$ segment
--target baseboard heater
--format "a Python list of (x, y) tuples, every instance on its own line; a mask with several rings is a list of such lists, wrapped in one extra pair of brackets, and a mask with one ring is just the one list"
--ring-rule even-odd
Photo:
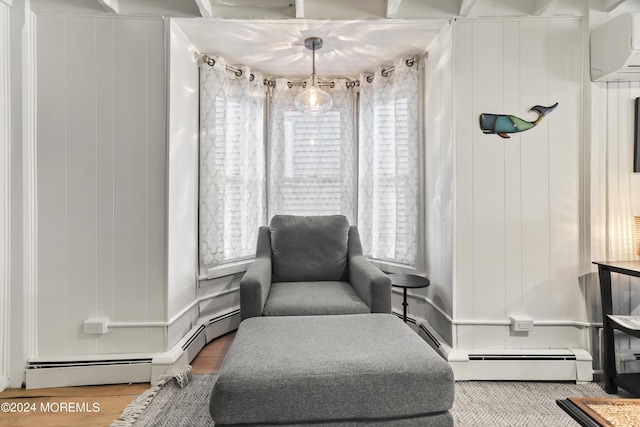
[(66, 361), (46, 361), (28, 362), (26, 369), (26, 378), (25, 387), (29, 389), (53, 387), (61, 387), (82, 385), (132, 383), (149, 382), (152, 368), (152, 356), (141, 358), (123, 358), (93, 359)]
[(615, 353), (616, 369), (618, 373), (628, 374), (633, 373), (640, 373), (640, 349), (616, 349)]
[(240, 321), (240, 309), (233, 309), (233, 310), (211, 317), (200, 319), (199, 323), (196, 329), (191, 331), (180, 343), (183, 352), (186, 356), (188, 364), (192, 361), (207, 343), (216, 338), (238, 328)]
[(593, 378), (592, 357), (588, 352), (582, 349), (546, 349), (530, 350), (524, 349), (517, 351), (506, 349), (487, 352), (478, 352), (473, 350), (453, 349), (448, 356), (448, 360), (453, 369), (456, 380), (506, 380), (529, 381), (558, 381), (591, 382)]
[(54, 360), (37, 359), (27, 362), (25, 387), (29, 389), (51, 387), (59, 387), (85, 385), (152, 382), (167, 369), (171, 369), (174, 364), (183, 366), (191, 362), (202, 348), (213, 339), (237, 329), (240, 321), (240, 309), (232, 309), (221, 314), (201, 319), (170, 351), (157, 354), (147, 354), (143, 356), (131, 354), (125, 355), (102, 355), (68, 356), (65, 361), (58, 357)]
[(478, 349), (452, 348), (435, 330), (426, 320), (420, 324), (419, 333), (440, 355), (448, 361), (454, 372), (455, 381), (481, 380), (488, 381), (556, 381), (589, 382), (593, 381), (593, 360), (591, 354), (584, 349), (574, 348), (528, 348), (516, 349), (512, 348)]
[(478, 360), (486, 361), (537, 361), (560, 360), (576, 360), (576, 355), (558, 354), (546, 354), (542, 355), (524, 354), (469, 354), (469, 361), (480, 361)]
[[(406, 320), (407, 323), (411, 323), (415, 325), (417, 325), (417, 323), (416, 319), (409, 315), (407, 315)], [(393, 314), (401, 319), (403, 319), (403, 313), (400, 313), (394, 310), (392, 313)]]
[(428, 339), (430, 340), (430, 344), (435, 347), (436, 350), (440, 348), (441, 348), (442, 345), (438, 339), (430, 332), (423, 322), (419, 327), (421, 332), (425, 334)]
[(204, 325), (200, 325), (187, 339), (182, 345), (181, 343), (181, 348), (184, 350), (188, 349), (200, 336), (203, 331), (205, 331), (206, 327)]
[(133, 359), (116, 359), (98, 360), (62, 361), (31, 362), (27, 363), (27, 369), (45, 369), (69, 367), (95, 366), (118, 365), (125, 365), (148, 364), (152, 363), (152, 357), (147, 358)]

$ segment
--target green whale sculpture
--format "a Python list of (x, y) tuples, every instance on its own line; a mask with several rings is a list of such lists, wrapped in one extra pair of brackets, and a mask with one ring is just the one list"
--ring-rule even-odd
[(480, 116), (480, 127), (485, 134), (496, 134), (503, 138), (510, 138), (509, 133), (518, 133), (532, 128), (538, 124), (541, 120), (558, 106), (557, 101), (554, 105), (547, 107), (537, 105), (528, 110), (538, 113), (538, 118), (532, 122), (526, 121), (516, 116), (510, 115), (483, 113)]

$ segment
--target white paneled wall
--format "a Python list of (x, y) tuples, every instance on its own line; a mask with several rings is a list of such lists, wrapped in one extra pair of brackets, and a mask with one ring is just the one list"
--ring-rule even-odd
[[(456, 136), (455, 163), (456, 224), (455, 233), (454, 346), (460, 348), (552, 348), (583, 347), (583, 329), (573, 325), (586, 317), (579, 285), (580, 168), (582, 60), (583, 41), (580, 19), (537, 19), (533, 20), (460, 21), (456, 22), (454, 35)], [(550, 106), (556, 102), (560, 105), (536, 127), (507, 139), (483, 134), (478, 126), (480, 113), (512, 114), (527, 120), (534, 120), (537, 116), (527, 110), (536, 105)], [(531, 316), (538, 325), (528, 334), (509, 332), (509, 316), (514, 314)]]
[(599, 259), (618, 260), (637, 259), (632, 235), (633, 231), (633, 215), (640, 215), (640, 174), (633, 173), (634, 137), (634, 106), (635, 98), (640, 97), (640, 82), (628, 82), (614, 83), (606, 83), (604, 105), (594, 105), (594, 114), (599, 117), (606, 117), (605, 124), (606, 134), (603, 139), (594, 139), (592, 183), (593, 190), (592, 203), (603, 209), (594, 210), (591, 221), (594, 225), (594, 234), (607, 236), (600, 246), (593, 248), (594, 256)]
[(429, 52), (425, 67), (425, 166), (426, 228), (426, 273), (432, 283), (426, 290), (426, 296), (431, 304), (425, 308), (427, 313), (420, 313), (418, 317), (427, 319), (440, 335), (450, 343), (452, 338), (451, 319), (453, 315), (453, 156), (454, 149), (453, 128), (453, 29), (449, 26), (441, 32)]
[[(166, 152), (166, 85), (164, 21), (160, 19), (95, 17), (37, 16), (36, 63), (37, 271), (37, 356), (110, 353), (153, 352), (166, 350), (165, 329), (156, 325), (167, 320)], [(83, 334), (83, 320), (96, 317), (107, 318), (110, 322), (140, 325), (134, 328), (112, 328), (104, 335)]]
[(180, 317), (184, 317), (181, 322), (171, 326), (169, 348), (187, 332), (198, 313), (195, 305), (196, 297), (198, 266), (198, 233), (197, 228), (199, 148), (199, 74), (198, 61), (195, 50), (180, 28), (172, 21), (170, 25), (169, 73), (170, 77), (169, 150), (168, 259), (168, 316), (170, 320)]
[[(603, 102), (593, 103), (592, 112), (593, 118), (603, 124), (601, 133), (594, 132), (592, 140), (591, 161), (591, 236), (598, 236), (592, 240), (591, 251), (593, 260), (633, 260), (640, 259), (636, 254), (632, 235), (633, 231), (633, 215), (640, 215), (640, 173), (633, 173), (634, 137), (634, 106), (635, 98), (640, 97), (640, 82), (613, 82), (593, 85), (593, 93)], [(640, 315), (640, 279), (612, 274), (613, 309), (615, 313)], [(622, 348), (640, 348), (640, 341), (626, 336), (619, 336), (616, 344)]]
[(9, 72), (10, 48), (9, 41), (10, 19), (10, 6), (0, 1), (0, 391), (7, 387), (9, 374), (9, 311), (10, 261), (10, 208), (9, 204), (10, 196), (10, 163), (11, 155), (10, 146), (11, 142), (10, 125), (10, 77)]

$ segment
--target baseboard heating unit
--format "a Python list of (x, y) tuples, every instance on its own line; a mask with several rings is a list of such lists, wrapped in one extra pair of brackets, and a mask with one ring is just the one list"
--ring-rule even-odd
[(478, 380), (496, 381), (503, 380), (530, 381), (556, 381), (589, 382), (593, 381), (592, 356), (584, 349), (460, 349), (450, 348), (442, 338), (428, 323), (428, 321), (420, 324), (419, 334), (439, 353), (450, 363), (454, 372), (455, 381)]
[(640, 373), (640, 349), (616, 349), (615, 354), (616, 368), (616, 372), (625, 374), (634, 373)]
[(123, 354), (68, 356), (49, 358), (37, 358), (28, 362), (26, 369), (26, 388), (32, 389), (37, 388), (75, 386), (81, 385), (153, 382), (169, 370), (179, 370), (187, 366), (209, 341), (236, 329), (240, 322), (240, 313), (238, 308), (206, 318), (201, 318), (181, 340), (167, 352), (150, 354)]
[(99, 360), (95, 359), (88, 360), (46, 361), (28, 362), (26, 370), (26, 389), (53, 387), (61, 387), (82, 385), (132, 383), (150, 382), (152, 357), (136, 358), (110, 359)]

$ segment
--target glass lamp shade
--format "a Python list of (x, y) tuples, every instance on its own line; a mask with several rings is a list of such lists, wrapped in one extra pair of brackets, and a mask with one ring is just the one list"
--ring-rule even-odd
[(322, 114), (328, 111), (332, 108), (333, 102), (332, 98), (330, 94), (322, 90), (313, 83), (310, 88), (305, 90), (297, 95), (295, 99), (295, 105), (298, 110), (308, 115), (314, 116)]

